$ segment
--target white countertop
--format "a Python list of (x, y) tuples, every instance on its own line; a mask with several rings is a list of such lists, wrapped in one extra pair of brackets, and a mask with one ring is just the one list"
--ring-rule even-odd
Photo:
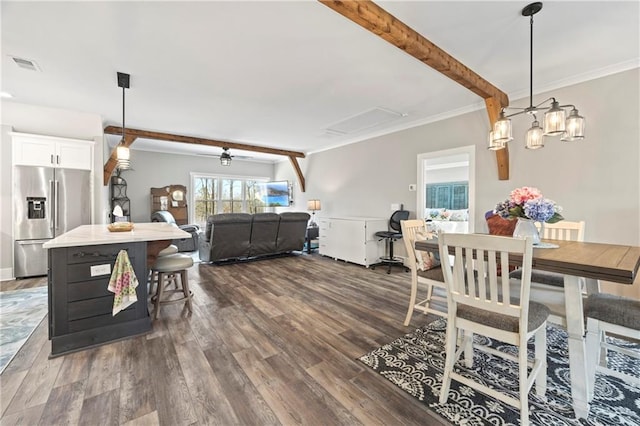
[(191, 234), (180, 229), (174, 225), (163, 222), (155, 222), (151, 223), (134, 223), (134, 227), (131, 231), (123, 232), (110, 232), (106, 224), (98, 225), (83, 225), (46, 242), (43, 246), (45, 249), (54, 248), (82, 246), (106, 244), (116, 244), (120, 243), (191, 238)]

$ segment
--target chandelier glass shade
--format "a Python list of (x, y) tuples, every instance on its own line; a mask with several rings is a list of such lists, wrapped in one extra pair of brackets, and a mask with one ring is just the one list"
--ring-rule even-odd
[[(561, 105), (553, 96), (537, 105), (533, 105), (533, 15), (539, 12), (542, 8), (542, 2), (536, 2), (528, 5), (522, 11), (522, 15), (530, 17), (530, 105), (526, 108), (505, 107), (507, 109), (518, 109), (520, 110), (510, 115), (505, 114), (505, 108), (501, 110), (500, 115), (489, 134), (488, 145), (489, 150), (498, 150), (504, 148), (507, 142), (513, 140), (512, 132), (511, 117), (523, 114), (533, 115), (533, 122), (526, 135), (526, 149), (538, 149), (544, 147), (544, 137), (553, 136), (560, 136), (561, 141), (572, 141), (584, 139), (585, 121), (574, 105)], [(543, 125), (538, 121), (537, 114), (543, 114)], [(566, 112), (567, 108), (571, 108), (568, 117)]]

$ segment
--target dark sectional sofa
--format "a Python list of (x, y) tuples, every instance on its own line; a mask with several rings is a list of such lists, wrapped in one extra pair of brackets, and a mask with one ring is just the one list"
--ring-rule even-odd
[(205, 233), (201, 235), (198, 242), (200, 259), (205, 262), (209, 262), (233, 259), (242, 259), (279, 254), (302, 250), (305, 242), (305, 234), (310, 215), (302, 212), (284, 212), (279, 214), (275, 213), (258, 213), (254, 214), (238, 213), (232, 213), (212, 215), (208, 218)]

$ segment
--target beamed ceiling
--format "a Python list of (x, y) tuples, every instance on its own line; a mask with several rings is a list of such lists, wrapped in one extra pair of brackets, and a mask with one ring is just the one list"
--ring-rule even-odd
[[(9, 101), (95, 113), (103, 118), (104, 127), (122, 125), (122, 93), (116, 82), (116, 71), (131, 73), (131, 88), (127, 90), (127, 127), (151, 131), (293, 151), (308, 154), (477, 109), (497, 110), (502, 99), (485, 104), (484, 98), (324, 4), (314, 0), (297, 1), (187, 2), (2, 2), (2, 90), (15, 96)], [(529, 2), (384, 1), (377, 4), (508, 96), (512, 103), (528, 94), (529, 24), (519, 11)], [(547, 2), (536, 17), (534, 90), (539, 92), (639, 66), (640, 15), (639, 2)], [(219, 147), (137, 138), (132, 149), (209, 155), (221, 153)], [(248, 156), (250, 161), (278, 161), (286, 156), (235, 149), (234, 154)], [(36, 61), (39, 72), (18, 68), (9, 55)], [(114, 146), (120, 138), (112, 134), (107, 141)]]

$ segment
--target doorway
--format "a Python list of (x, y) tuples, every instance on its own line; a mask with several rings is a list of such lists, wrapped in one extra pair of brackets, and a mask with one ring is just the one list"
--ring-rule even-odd
[(468, 232), (473, 233), (475, 228), (474, 224), (475, 210), (475, 145), (433, 152), (419, 154), (417, 158), (418, 163), (416, 216), (419, 218), (428, 219), (434, 208), (455, 211), (465, 209), (465, 204), (468, 211)]

